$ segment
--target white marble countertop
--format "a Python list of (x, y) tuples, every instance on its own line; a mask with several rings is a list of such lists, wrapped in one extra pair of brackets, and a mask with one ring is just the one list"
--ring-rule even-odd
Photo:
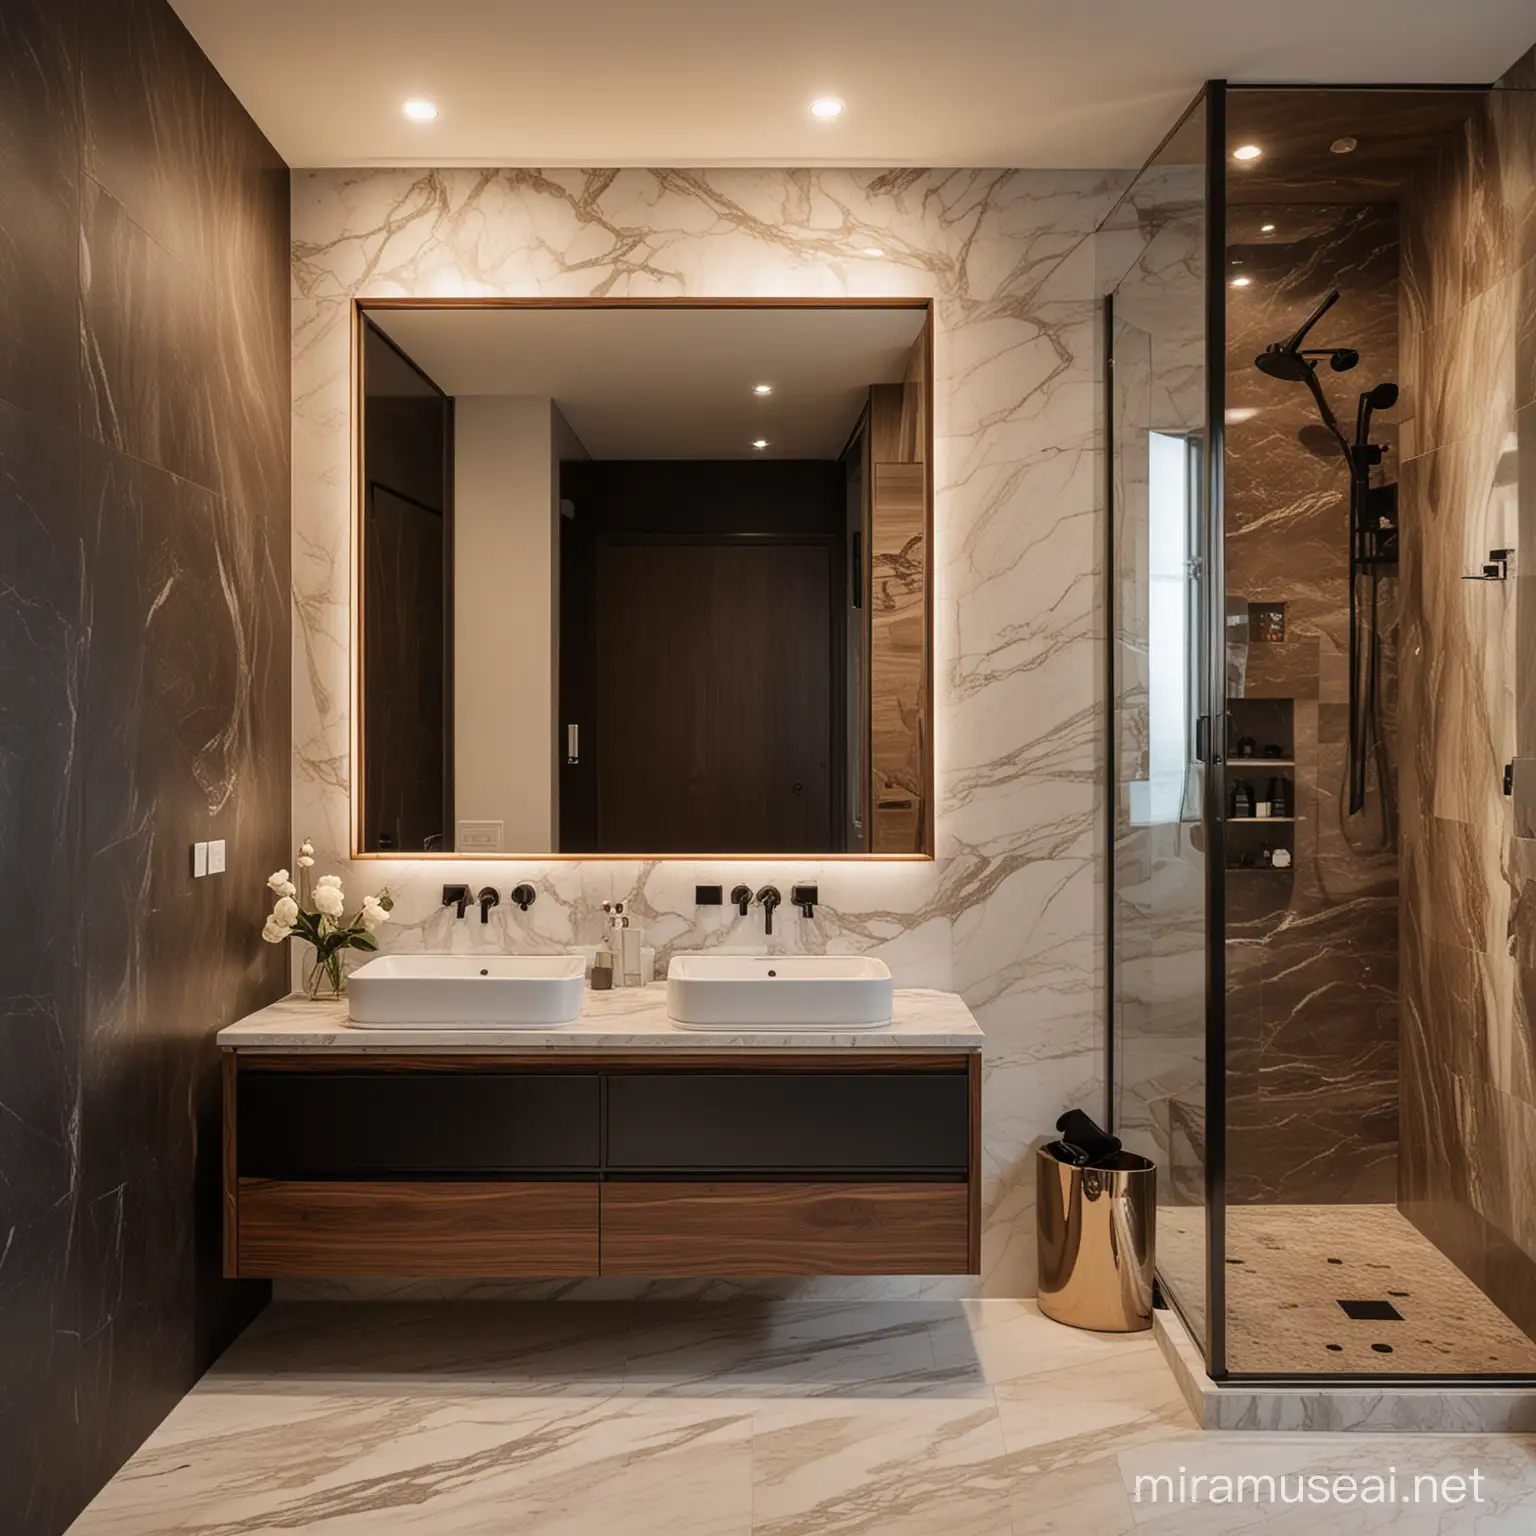
[(679, 1027), (667, 1017), (665, 982), (646, 987), (584, 994), (582, 1018), (559, 1028), (501, 1028), (481, 1026), (383, 1027), (348, 1023), (346, 1001), (314, 1002), (296, 994), (219, 1030), (218, 1043), (224, 1050), (345, 1052), (441, 1050), (532, 1053), (546, 1051), (636, 1050), (731, 1051), (833, 1049), (980, 1050), (984, 1036), (965, 1004), (955, 993), (898, 988), (894, 993), (892, 1023), (872, 1028), (796, 1031), (792, 1027), (739, 1033)]

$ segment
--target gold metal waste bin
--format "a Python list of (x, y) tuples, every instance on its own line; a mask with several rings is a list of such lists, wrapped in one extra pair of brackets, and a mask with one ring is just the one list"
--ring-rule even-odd
[(1121, 1151), (1107, 1167), (1084, 1168), (1067, 1163), (1042, 1146), (1037, 1153), (1038, 1301), (1041, 1312), (1058, 1322), (1093, 1331), (1122, 1332), (1145, 1330), (1152, 1325), (1156, 1202), (1156, 1165), (1144, 1157)]

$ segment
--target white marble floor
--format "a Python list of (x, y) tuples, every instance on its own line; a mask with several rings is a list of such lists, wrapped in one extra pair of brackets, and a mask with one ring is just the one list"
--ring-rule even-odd
[[(1031, 1302), (276, 1304), (186, 1398), (74, 1525), (77, 1536), (247, 1536), (265, 1532), (390, 1536), (1006, 1536), (1053, 1532), (1131, 1533), (1462, 1532), (1501, 1536), (1536, 1529), (1536, 1437), (1202, 1434), (1195, 1429), (1152, 1337), (1079, 1334), (1042, 1319)], [(1308, 1478), (1386, 1476), (1397, 1468), (1396, 1503), (1281, 1502)], [(1412, 1478), (1472, 1477), (1477, 1484), (1448, 1485), (1441, 1503), (1402, 1500)], [(1262, 1477), (1241, 1503), (1223, 1501), (1221, 1477)], [(1181, 1473), (1198, 1500), (1171, 1503)]]

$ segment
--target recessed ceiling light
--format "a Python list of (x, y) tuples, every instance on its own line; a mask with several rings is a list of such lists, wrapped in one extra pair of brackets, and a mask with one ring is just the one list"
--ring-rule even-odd
[(1334, 140), (1330, 146), (1331, 152), (1342, 155), (1353, 152), (1358, 146), (1358, 140), (1350, 136), (1344, 136)]
[(1276, 225), (1272, 223), (1268, 223), (1261, 226), (1261, 233), (1270, 233), (1275, 231)]
[(1232, 153), (1232, 158), (1239, 161), (1246, 162), (1258, 159), (1262, 153), (1261, 147), (1253, 144), (1247, 144), (1238, 147)]
[(758, 396), (770, 396), (773, 392), (773, 385), (766, 383), (761, 383), (754, 386), (754, 394)]
[(885, 254), (882, 248), (874, 246), (863, 248), (862, 254), (867, 257), (874, 259), (882, 258)]
[(841, 99), (831, 96), (818, 98), (812, 101), (810, 108), (812, 115), (823, 120), (831, 120), (840, 116), (844, 110), (844, 103)]
[(1235, 288), (1243, 288), (1251, 285), (1251, 279), (1246, 276), (1240, 276), (1231, 279), (1231, 286)]
[(763, 439), (758, 439), (753, 441), (752, 446), (755, 450), (761, 450), (766, 449), (769, 445), (768, 441)]
[(430, 122), (438, 117), (438, 108), (432, 101), (421, 98), (413, 98), (404, 102), (402, 109), (405, 115), (414, 122)]

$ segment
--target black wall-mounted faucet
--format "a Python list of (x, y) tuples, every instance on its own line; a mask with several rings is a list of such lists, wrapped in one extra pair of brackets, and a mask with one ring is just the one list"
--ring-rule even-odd
[(525, 882), (516, 886), (510, 893), (510, 900), (525, 914), (536, 899), (536, 891), (532, 885)]
[(781, 904), (782, 898), (778, 889), (772, 886), (766, 886), (757, 892), (755, 900), (764, 910), (766, 935), (772, 935), (774, 910)]
[(807, 919), (813, 919), (816, 906), (819, 902), (819, 890), (815, 884), (796, 884), (791, 891), (791, 901), (799, 910), (801, 916)]
[(460, 920), (465, 917), (470, 898), (470, 891), (468, 885), (445, 885), (442, 890), (442, 906), (456, 906), (456, 915)]
[(487, 886), (481, 889), (477, 898), (480, 908), (480, 921), (483, 926), (489, 923), (489, 912), (491, 908), (499, 905), (500, 899), (499, 894), (495, 888)]
[(750, 887), (743, 884), (734, 888), (731, 893), (731, 900), (736, 906), (741, 917), (747, 916), (753, 897)]

